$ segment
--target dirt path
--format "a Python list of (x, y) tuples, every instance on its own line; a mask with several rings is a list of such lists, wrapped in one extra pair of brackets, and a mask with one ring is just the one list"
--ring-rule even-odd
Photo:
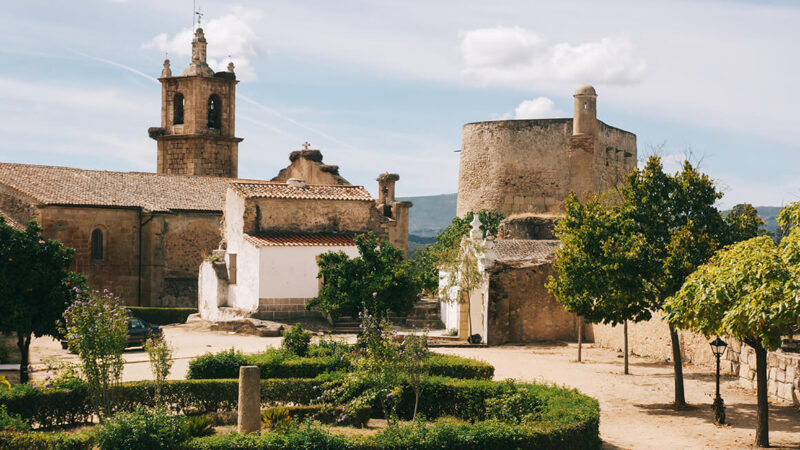
[[(674, 398), (672, 365), (637, 357), (630, 359), (630, 375), (622, 375), (622, 362), (617, 353), (607, 349), (584, 347), (584, 362), (576, 363), (577, 345), (531, 345), (457, 349), (453, 348), (435, 349), (439, 353), (455, 354), (484, 360), (496, 366), (495, 379), (510, 378), (548, 382), (575, 388), (599, 400), (601, 409), (600, 429), (605, 448), (663, 449), (668, 448), (749, 448), (753, 442), (756, 411), (756, 397), (754, 392), (740, 389), (732, 376), (722, 380), (721, 394), (725, 402), (729, 426), (719, 428), (713, 425), (713, 414), (710, 407), (715, 388), (713, 372), (704, 368), (684, 367), (686, 398), (691, 407), (687, 410), (675, 411), (670, 404)], [(772, 446), (788, 448), (800, 448), (800, 412), (794, 406), (770, 404), (770, 435)]]

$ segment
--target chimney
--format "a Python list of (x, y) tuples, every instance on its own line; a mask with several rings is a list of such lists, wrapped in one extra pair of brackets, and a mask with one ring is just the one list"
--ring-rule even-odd
[(300, 178), (292, 178), (288, 179), (287, 184), (289, 187), (298, 188), (304, 188), (306, 187), (306, 183), (304, 179)]
[(395, 202), (395, 182), (399, 180), (399, 174), (383, 173), (378, 176), (377, 180), (379, 183), (379, 195), (378, 204), (388, 205)]

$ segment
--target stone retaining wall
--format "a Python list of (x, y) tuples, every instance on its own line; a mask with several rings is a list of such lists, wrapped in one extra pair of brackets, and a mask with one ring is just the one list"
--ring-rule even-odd
[[(767, 359), (767, 377), (768, 381), (767, 388), (769, 398), (800, 405), (800, 354), (784, 353), (780, 351), (768, 352)], [(757, 390), (756, 373), (756, 359), (755, 350), (732, 339), (725, 356), (737, 370), (739, 377), (739, 384), (744, 388)]]

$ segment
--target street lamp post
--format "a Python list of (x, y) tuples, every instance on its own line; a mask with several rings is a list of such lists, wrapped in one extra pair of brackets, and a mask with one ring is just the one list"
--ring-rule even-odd
[(720, 395), (720, 359), (726, 348), (727, 344), (717, 336), (715, 340), (709, 343), (716, 358), (716, 393), (712, 408), (715, 414), (715, 423), (718, 425), (725, 423), (725, 410), (724, 403)]

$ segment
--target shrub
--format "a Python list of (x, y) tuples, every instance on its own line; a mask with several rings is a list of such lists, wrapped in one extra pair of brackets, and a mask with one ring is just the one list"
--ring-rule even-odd
[(542, 402), (528, 390), (516, 387), (513, 380), (506, 380), (510, 390), (499, 395), (486, 399), (486, 414), (487, 418), (497, 419), (504, 422), (517, 424), (532, 421), (538, 419), (542, 411)]
[(163, 336), (158, 337), (148, 337), (142, 348), (148, 353), (151, 368), (156, 386), (156, 397), (159, 398), (161, 394), (161, 387), (169, 375), (172, 366), (174, 362), (172, 355), (172, 350), (167, 343)]
[(199, 312), (194, 308), (181, 308), (159, 307), (129, 307), (132, 316), (139, 318), (153, 325), (157, 325), (180, 324), (185, 323), (189, 315)]
[(262, 411), (262, 415), (261, 420), (262, 426), (274, 430), (286, 426), (293, 421), (288, 410), (284, 407), (278, 406), (268, 408)]
[(313, 357), (333, 357), (341, 359), (344, 359), (348, 357), (355, 348), (342, 340), (327, 338), (329, 339), (321, 339), (315, 344), (310, 345), (309, 349), (308, 356)]
[(8, 348), (4, 344), (0, 342), (0, 364), (4, 364), (9, 362), (10, 358), (10, 352)]
[(108, 419), (100, 428), (97, 435), (98, 444), (101, 449), (120, 450), (142, 450), (174, 448), (189, 437), (185, 423), (185, 418), (174, 415), (166, 409), (162, 408), (151, 409), (143, 408), (138, 408), (131, 412), (119, 413)]
[(21, 418), (17, 415), (12, 415), (8, 414), (7, 410), (5, 405), (0, 405), (0, 430), (5, 430), (11, 428), (18, 431), (28, 430), (30, 428), (28, 424)]
[[(350, 363), (352, 347), (342, 343), (324, 345), (319, 347), (310, 346), (309, 357), (299, 358), (284, 350), (270, 349), (261, 353), (244, 355), (232, 349), (214, 354), (208, 353), (196, 358), (189, 363), (188, 379), (205, 379), (238, 378), (239, 367), (245, 365), (255, 365), (259, 367), (262, 379), (273, 378), (312, 378), (325, 373), (337, 371), (350, 367)], [(423, 361), (428, 374), (435, 376), (442, 376), (467, 379), (493, 379), (494, 367), (485, 362), (453, 355), (445, 355), (432, 353)], [(327, 356), (328, 352), (334, 355)]]
[(94, 448), (95, 442), (95, 435), (91, 432), (72, 433), (58, 432), (21, 432), (0, 431), (0, 448), (6, 449), (25, 450), (90, 450)]
[(61, 331), (68, 341), (70, 350), (78, 354), (81, 362), (82, 372), (86, 380), (94, 412), (102, 419), (111, 414), (113, 405), (113, 391), (120, 380), (123, 367), (122, 353), (127, 343), (129, 314), (120, 299), (107, 292), (88, 292), (75, 288), (79, 298), (64, 311)]
[(238, 377), (239, 366), (249, 365), (249, 361), (242, 353), (231, 348), (230, 350), (220, 352), (215, 354), (207, 353), (196, 358), (189, 363), (189, 368), (187, 376), (188, 379), (206, 379), (229, 378), (234, 378)]
[(185, 426), (188, 436), (193, 437), (201, 437), (214, 435), (216, 432), (213, 426), (213, 422), (212, 418), (204, 414), (202, 415), (190, 416), (186, 418)]
[(300, 323), (296, 323), (291, 329), (283, 335), (282, 344), (282, 348), (286, 349), (298, 356), (303, 357), (307, 355), (311, 338), (311, 333), (305, 331)]

